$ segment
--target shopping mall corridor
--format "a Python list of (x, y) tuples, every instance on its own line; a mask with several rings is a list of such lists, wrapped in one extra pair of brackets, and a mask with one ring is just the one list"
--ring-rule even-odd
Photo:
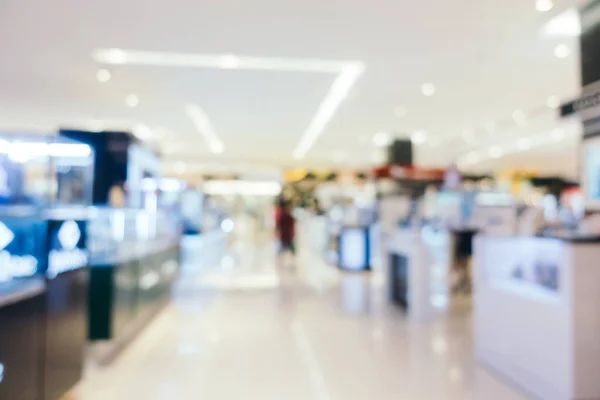
[(459, 399), (509, 400), (524, 399), (474, 363), (468, 307), (456, 307), (448, 318), (441, 317), (435, 324), (421, 325), (407, 321), (403, 314), (385, 301), (382, 274), (343, 274), (305, 249), (300, 249), (295, 268), (275, 265), (275, 247), (266, 239), (236, 242), (218, 265), (205, 266), (190, 244), (184, 255), (185, 267), (172, 301), (121, 355), (107, 367), (91, 370), (76, 391), (77, 398), (84, 400), (176, 399), (187, 400), (209, 399), (213, 400), (246, 399), (278, 400)]

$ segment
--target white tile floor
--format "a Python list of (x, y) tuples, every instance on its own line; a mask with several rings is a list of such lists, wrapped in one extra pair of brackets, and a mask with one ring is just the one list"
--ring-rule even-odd
[(477, 365), (473, 359), (471, 324), (468, 307), (460, 306), (433, 324), (423, 325), (408, 322), (400, 311), (385, 302), (381, 288), (381, 278), (377, 273), (344, 275), (306, 253), (298, 258), (297, 272), (275, 268), (271, 250), (251, 251), (241, 249), (224, 262), (224, 267), (206, 268), (199, 274), (188, 271), (182, 280), (172, 302), (111, 366), (91, 373), (76, 390), (77, 398), (83, 400), (149, 400), (158, 399), (181, 400), (228, 400), (249, 399), (272, 400), (395, 400), (458, 399), (513, 400), (525, 398)]

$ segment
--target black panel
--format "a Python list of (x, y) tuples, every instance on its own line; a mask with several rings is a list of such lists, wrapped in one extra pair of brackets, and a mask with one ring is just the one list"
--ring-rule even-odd
[(404, 140), (395, 140), (390, 146), (388, 150), (388, 163), (392, 164), (396, 164), (404, 166), (411, 166), (413, 163), (413, 159), (412, 142), (409, 138)]
[(92, 200), (94, 204), (101, 205), (107, 203), (110, 190), (114, 185), (122, 184), (126, 181), (127, 175), (128, 147), (135, 141), (134, 136), (126, 132), (101, 132), (103, 133), (85, 131), (69, 130), (61, 129), (60, 135), (85, 143), (91, 146), (95, 150), (94, 169), (94, 181)]
[(46, 400), (58, 399), (75, 386), (81, 378), (83, 370), (84, 351), (87, 341), (87, 301), (89, 277), (89, 268), (83, 268), (59, 274), (55, 279), (47, 280), (46, 305), (47, 324), (46, 329), (46, 345), (44, 391)]
[(44, 322), (43, 307), (44, 295), (40, 294), (34, 297), (1, 307), (0, 308), (0, 361), (2, 368), (0, 375), (0, 400), (41, 400), (41, 371), (43, 347)]
[(583, 31), (580, 37), (581, 55), (581, 69), (582, 87), (600, 80), (600, 16), (599, 12), (600, 6), (600, 1), (594, 1), (581, 11), (581, 18)]
[(393, 252), (390, 256), (390, 261), (389, 265), (391, 269), (390, 274), (392, 282), (391, 283), (391, 289), (392, 299), (396, 304), (400, 305), (403, 309), (407, 309), (409, 307), (408, 296), (408, 259), (405, 255), (401, 255)]

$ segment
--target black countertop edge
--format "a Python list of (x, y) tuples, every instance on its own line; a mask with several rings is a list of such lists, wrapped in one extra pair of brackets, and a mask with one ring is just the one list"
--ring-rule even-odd
[(46, 288), (43, 279), (33, 278), (22, 281), (12, 281), (0, 283), (0, 308), (14, 303), (34, 297), (44, 292)]
[(535, 237), (543, 238), (560, 240), (566, 242), (578, 244), (578, 243), (585, 244), (591, 244), (596, 243), (600, 244), (600, 236), (596, 235), (538, 235)]

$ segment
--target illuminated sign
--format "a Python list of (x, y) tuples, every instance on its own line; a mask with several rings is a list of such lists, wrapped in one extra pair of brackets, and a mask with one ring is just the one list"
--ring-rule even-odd
[(88, 264), (89, 254), (85, 247), (85, 223), (72, 220), (67, 221), (49, 221), (50, 249), (48, 256), (48, 268), (46, 274), (49, 278), (55, 277), (59, 274), (68, 271), (80, 268)]
[(4, 223), (0, 222), (0, 281), (5, 281), (13, 277), (31, 276), (37, 272), (38, 260), (32, 255), (13, 255), (7, 248), (14, 242), (16, 237), (14, 232), (5, 225)]

